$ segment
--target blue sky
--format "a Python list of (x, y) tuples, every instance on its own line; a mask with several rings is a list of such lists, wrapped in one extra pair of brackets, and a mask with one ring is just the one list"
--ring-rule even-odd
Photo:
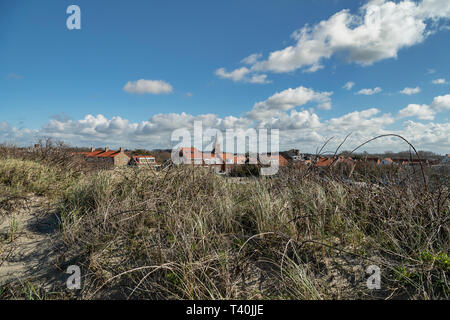
[[(32, 143), (37, 137), (50, 136), (78, 146), (101, 145), (154, 148), (171, 146), (170, 133), (181, 126), (191, 127), (194, 120), (203, 119), (206, 125), (220, 129), (256, 127), (280, 128), (280, 145), (311, 151), (326, 139), (334, 135), (336, 140), (353, 131), (348, 148), (379, 133), (400, 133), (413, 141), (419, 148), (444, 153), (450, 150), (450, 65), (448, 54), (450, 47), (450, 6), (448, 0), (398, 1), (281, 0), (277, 1), (75, 1), (47, 0), (43, 1), (3, 1), (0, 6), (0, 142), (22, 144)], [(81, 30), (67, 30), (67, 6), (75, 4), (81, 8)], [(406, 147), (390, 139), (369, 148), (383, 151)], [(367, 22), (370, 15), (376, 20), (371, 24)], [(256, 58), (242, 61), (254, 53)], [(343, 89), (348, 82), (354, 85)]]

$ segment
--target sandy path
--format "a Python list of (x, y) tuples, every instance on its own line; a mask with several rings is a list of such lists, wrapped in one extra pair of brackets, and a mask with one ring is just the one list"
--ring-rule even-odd
[(57, 258), (61, 245), (59, 238), (58, 217), (56, 213), (48, 210), (43, 200), (36, 197), (30, 197), (21, 208), (7, 215), (0, 216), (0, 285), (12, 283), (22, 283), (27, 280), (37, 284), (42, 288), (49, 289), (62, 286), (67, 276), (57, 266)]

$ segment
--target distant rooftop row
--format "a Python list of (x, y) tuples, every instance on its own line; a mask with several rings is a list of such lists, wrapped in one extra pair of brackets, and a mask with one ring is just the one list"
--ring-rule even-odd
[[(263, 164), (267, 165), (275, 162), (280, 166), (286, 166), (290, 164), (299, 164), (309, 166), (313, 165), (317, 167), (326, 167), (336, 162), (341, 162), (351, 164), (361, 161), (372, 162), (382, 165), (415, 165), (421, 162), (433, 165), (450, 163), (450, 154), (446, 155), (441, 162), (431, 163), (426, 160), (419, 161), (418, 159), (398, 159), (367, 157), (357, 160), (350, 157), (314, 157), (300, 153), (300, 151), (295, 149), (284, 152), (280, 154), (254, 154), (256, 155), (227, 153), (220, 151), (220, 145), (215, 144), (213, 150), (209, 152), (204, 152), (200, 151), (194, 147), (182, 147), (177, 149), (176, 153), (181, 163), (207, 167), (213, 171), (219, 173), (229, 173), (234, 166), (248, 164)], [(89, 162), (109, 164), (115, 167), (130, 165), (140, 166), (145, 165), (156, 168), (161, 166), (152, 155), (129, 155), (122, 147), (118, 150), (111, 150), (108, 148), (98, 150), (92, 148), (87, 152), (79, 152), (75, 154), (81, 155)]]

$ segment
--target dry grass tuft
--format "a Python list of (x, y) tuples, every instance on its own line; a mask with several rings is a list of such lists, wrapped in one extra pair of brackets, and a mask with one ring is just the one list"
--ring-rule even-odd
[[(424, 191), (421, 173), (390, 168), (373, 167), (364, 165), (353, 168), (337, 165), (330, 169), (318, 171), (287, 168), (274, 177), (242, 178), (237, 182), (233, 179), (212, 174), (200, 168), (184, 167), (170, 167), (158, 172), (133, 168), (81, 172), (74, 163), (71, 170), (61, 170), (68, 165), (50, 165), (46, 159), (10, 155), (0, 159), (0, 183), (11, 190), (21, 188), (34, 193), (55, 196), (61, 217), (62, 237), (71, 263), (81, 265), (84, 277), (80, 298), (183, 299), (350, 299), (367, 298), (448, 299), (450, 294), (448, 280), (450, 268), (449, 251), (449, 200), (448, 169), (441, 172), (425, 169), (429, 189)], [(377, 291), (367, 290), (365, 269), (374, 263), (382, 270), (382, 289)]]

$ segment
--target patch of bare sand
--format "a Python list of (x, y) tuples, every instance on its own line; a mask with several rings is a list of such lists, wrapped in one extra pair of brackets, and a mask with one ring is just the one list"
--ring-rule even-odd
[(19, 208), (8, 213), (0, 216), (0, 285), (15, 284), (20, 284), (26, 281), (36, 282), (42, 288), (48, 290), (63, 286), (67, 275), (58, 267), (57, 258), (61, 249), (61, 244), (59, 232), (59, 219), (57, 213), (51, 210), (42, 198), (32, 196), (25, 199)]

